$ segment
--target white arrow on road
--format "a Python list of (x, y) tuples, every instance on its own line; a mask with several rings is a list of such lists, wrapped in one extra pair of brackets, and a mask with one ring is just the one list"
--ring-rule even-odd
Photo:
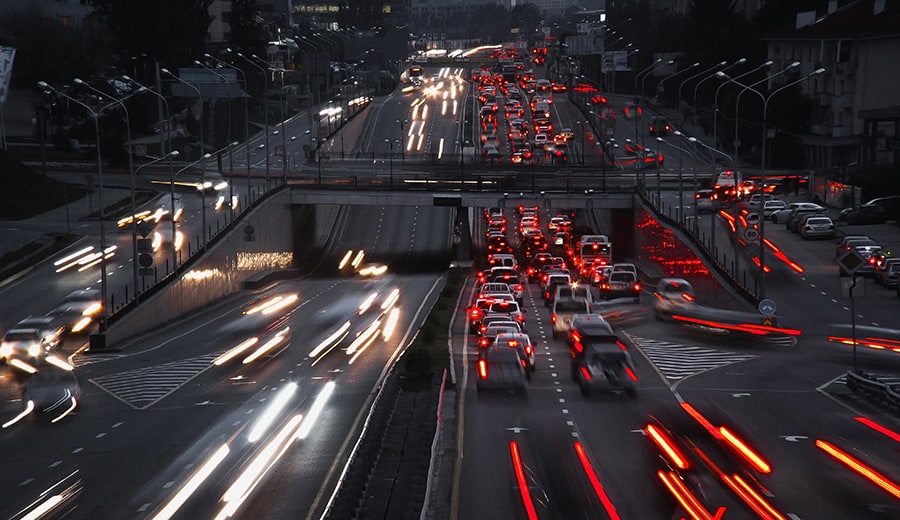
[(787, 436), (781, 436), (781, 439), (782, 438), (789, 442), (798, 442), (801, 440), (809, 439), (808, 438), (807, 436), (799, 435), (789, 435)]

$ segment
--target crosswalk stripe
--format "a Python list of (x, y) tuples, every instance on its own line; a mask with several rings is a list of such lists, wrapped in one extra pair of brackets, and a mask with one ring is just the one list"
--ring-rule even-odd
[(182, 386), (211, 367), (211, 363), (220, 353), (215, 353), (153, 366), (93, 378), (89, 381), (114, 397), (137, 409), (146, 409)]
[(628, 335), (629, 339), (644, 353), (662, 375), (673, 382), (704, 372), (732, 364), (756, 358), (757, 356), (724, 351), (714, 350), (697, 346), (674, 343), (648, 338), (644, 338)]
[(102, 362), (119, 359), (127, 355), (125, 354), (117, 353), (93, 354), (77, 353), (72, 358), (72, 363), (75, 368)]

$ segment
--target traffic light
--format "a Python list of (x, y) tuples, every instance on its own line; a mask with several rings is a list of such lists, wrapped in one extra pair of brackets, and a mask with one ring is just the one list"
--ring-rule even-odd
[(137, 240), (137, 246), (138, 256), (137, 260), (138, 266), (138, 274), (142, 276), (153, 275), (153, 261), (152, 240), (147, 238), (141, 238)]

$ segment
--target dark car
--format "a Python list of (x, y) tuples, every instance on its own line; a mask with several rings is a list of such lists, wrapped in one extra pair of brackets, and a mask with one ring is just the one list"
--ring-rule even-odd
[(653, 116), (651, 120), (649, 127), (649, 135), (656, 137), (666, 136), (671, 129), (671, 127), (665, 118), (661, 116)]
[(476, 386), (479, 394), (488, 389), (514, 390), (526, 392), (528, 378), (530, 374), (527, 370), (527, 362), (520, 354), (518, 349), (501, 346), (493, 346), (493, 347), (480, 350), (476, 364)]
[(867, 205), (858, 206), (845, 212), (841, 212), (842, 219), (849, 225), (880, 224), (886, 222), (886, 212), (884, 207), (874, 204), (865, 204)]
[(637, 378), (629, 353), (621, 347), (621, 343), (613, 335), (605, 338), (576, 342), (570, 347), (571, 367), (571, 377), (579, 386), (582, 394), (588, 396), (594, 389), (623, 390), (630, 396), (635, 395)]
[(639, 282), (633, 273), (628, 271), (613, 271), (606, 280), (599, 285), (601, 296), (607, 299), (621, 297), (633, 297), (635, 302), (639, 301), (641, 287)]

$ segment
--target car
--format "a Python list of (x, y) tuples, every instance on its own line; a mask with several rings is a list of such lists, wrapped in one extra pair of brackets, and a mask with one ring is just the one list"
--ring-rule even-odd
[(552, 334), (555, 339), (561, 334), (566, 333), (569, 329), (572, 317), (576, 314), (589, 314), (591, 311), (591, 306), (587, 299), (580, 297), (575, 298), (571, 297), (557, 297), (554, 301), (552, 308), (550, 317), (552, 325)]
[(516, 321), (501, 321), (493, 321), (484, 326), (484, 329), (480, 336), (478, 344), (479, 348), (488, 348), (494, 345), (495, 340), (501, 333), (520, 333), (523, 331)]
[(714, 202), (715, 198), (715, 191), (708, 189), (705, 189), (696, 191), (694, 198), (695, 212), (698, 214), (706, 212), (710, 213), (715, 212), (715, 206)]
[(824, 214), (825, 207), (813, 204), (814, 207), (795, 208), (788, 216), (785, 225), (788, 230), (795, 232), (799, 232), (799, 228), (804, 217), (814, 214)]
[[(883, 249), (880, 245), (865, 244), (867, 245), (856, 245), (851, 248), (865, 260), (865, 263), (858, 267), (854, 274), (861, 276), (868, 275), (874, 275), (876, 260), (876, 254)], [(839, 276), (847, 276), (846, 272), (843, 268), (839, 268)]]
[(558, 298), (578, 298), (586, 300), (591, 307), (594, 303), (593, 295), (588, 285), (582, 284), (574, 283), (570, 285), (561, 285), (557, 286), (554, 296), (554, 301)]
[(66, 328), (68, 333), (79, 333), (85, 331), (92, 322), (95, 316), (101, 313), (103, 308), (100, 290), (94, 289), (75, 290), (66, 296), (59, 305), (49, 312), (47, 315), (59, 319)]
[(672, 313), (677, 311), (685, 307), (694, 305), (696, 301), (696, 294), (690, 282), (681, 278), (663, 278), (658, 282), (654, 292), (655, 299), (654, 304), (654, 314), (657, 319), (662, 319), (671, 317)]
[(495, 340), (494, 345), (500, 347), (506, 346), (510, 348), (514, 348), (518, 350), (521, 357), (526, 360), (526, 368), (529, 373), (534, 373), (536, 369), (535, 364), (535, 359), (534, 348), (530, 338), (527, 334), (519, 332), (514, 332), (510, 333), (500, 333)]
[(185, 243), (185, 237), (182, 231), (176, 228), (174, 232), (174, 240), (173, 237), (173, 231), (171, 223), (162, 223), (157, 225), (152, 235), (151, 244), (153, 252), (158, 251), (163, 248), (172, 249), (179, 252)]
[(568, 233), (564, 231), (557, 231), (554, 235), (553, 240), (553, 244), (557, 246), (564, 246), (568, 238)]
[(586, 396), (590, 395), (593, 390), (599, 389), (624, 391), (628, 396), (634, 396), (636, 392), (636, 384), (637, 378), (632, 360), (628, 351), (623, 349), (622, 345), (613, 334), (604, 338), (583, 340), (575, 343), (570, 348), (570, 359), (571, 377), (579, 386), (581, 393)]
[(567, 343), (570, 348), (577, 342), (590, 340), (594, 338), (605, 338), (614, 334), (610, 325), (602, 315), (598, 313), (589, 313), (587, 314), (574, 314), (571, 319), (568, 332), (566, 336)]
[(571, 285), (572, 281), (571, 276), (567, 274), (549, 274), (546, 281), (542, 285), (542, 293), (545, 306), (549, 307), (552, 303), (556, 293), (556, 287), (562, 285)]
[(884, 207), (874, 204), (865, 204), (851, 209), (846, 212), (842, 211), (840, 217), (849, 225), (881, 224), (887, 221), (887, 215)]
[(505, 314), (513, 321), (519, 322), (523, 329), (525, 328), (525, 316), (518, 303), (514, 300), (493, 301), (487, 309), (487, 314)]
[(773, 223), (786, 223), (789, 216), (794, 209), (815, 209), (823, 212), (825, 208), (815, 203), (801, 202), (787, 204), (787, 207), (782, 210), (774, 211), (771, 216)]
[(479, 395), (485, 391), (492, 389), (513, 390), (527, 392), (527, 383), (530, 373), (526, 370), (527, 362), (519, 353), (518, 349), (501, 346), (494, 346), (490, 348), (480, 350), (476, 363), (476, 388)]
[(45, 315), (43, 316), (29, 316), (17, 322), (12, 328), (15, 329), (37, 329), (40, 333), (43, 340), (49, 348), (54, 348), (60, 344), (67, 329), (58, 317)]
[(668, 135), (671, 128), (665, 117), (659, 116), (653, 116), (649, 125), (648, 131), (650, 136), (659, 137)]
[(835, 239), (835, 227), (833, 222), (830, 217), (817, 215), (807, 218), (800, 227), (800, 234), (803, 239), (818, 238), (822, 238)]
[(638, 278), (638, 271), (636, 266), (632, 263), (614, 263), (612, 266), (612, 271), (617, 272), (624, 271), (633, 273), (635, 276), (635, 278)]
[[(896, 266), (900, 267), (900, 258), (884, 258), (876, 267), (873, 273), (873, 279), (882, 285), (889, 288), (893, 288), (897, 282), (896, 276), (891, 280), (889, 280), (891, 266)], [(895, 274), (897, 271), (895, 268)]]
[(785, 209), (788, 205), (783, 201), (778, 199), (766, 200), (763, 207), (763, 214), (765, 219), (770, 219), (775, 212)]
[(45, 338), (40, 330), (33, 328), (14, 328), (7, 331), (0, 342), (0, 361), (7, 363), (13, 359), (19, 359), (25, 361), (37, 361), (52, 348), (58, 343), (58, 338)]
[(624, 104), (623, 111), (625, 117), (629, 119), (633, 119), (639, 117), (642, 113), (642, 108), (633, 101), (628, 101)]
[(900, 263), (889, 264), (886, 274), (885, 272), (882, 276), (882, 284), (887, 288), (898, 288), (898, 281), (900, 281)]
[(548, 143), (548, 137), (546, 133), (539, 133), (534, 136), (533, 142), (536, 147), (542, 147)]
[(876, 241), (865, 235), (847, 235), (838, 243), (836, 250), (835, 259), (839, 258), (856, 247), (862, 245), (874, 246), (878, 245)]
[(893, 195), (891, 196), (881, 197), (868, 201), (863, 205), (870, 206), (878, 206), (883, 209), (885, 218), (887, 220), (896, 220), (900, 219), (900, 195)]
[(753, 193), (747, 203), (747, 207), (751, 210), (758, 210), (765, 204), (763, 203), (772, 200), (776, 200), (774, 195), (769, 194), (765, 193)]
[(635, 302), (639, 302), (641, 286), (635, 274), (629, 271), (614, 271), (609, 276), (607, 280), (601, 283), (599, 286), (601, 294), (606, 299), (622, 297), (633, 297)]

